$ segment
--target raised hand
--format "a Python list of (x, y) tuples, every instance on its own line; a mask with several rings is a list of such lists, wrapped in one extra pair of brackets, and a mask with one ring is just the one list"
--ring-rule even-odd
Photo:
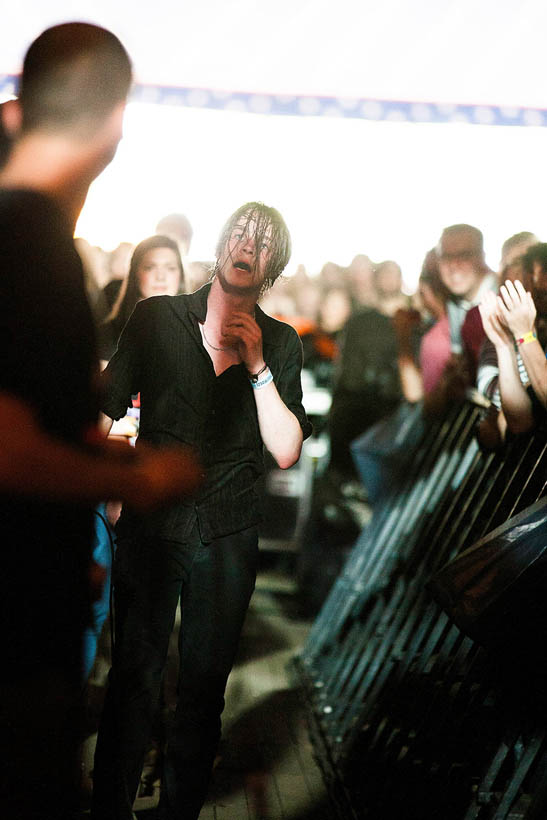
[(484, 295), (479, 307), (482, 322), (485, 333), (489, 339), (496, 348), (513, 345), (513, 339), (509, 329), (501, 317), (497, 299), (499, 298), (492, 291), (488, 291)]
[(240, 357), (249, 373), (257, 373), (264, 365), (262, 345), (262, 334), (260, 328), (253, 317), (245, 312), (233, 312), (222, 328), (222, 336), (231, 344), (235, 343)]
[(534, 330), (536, 315), (536, 309), (531, 294), (527, 292), (520, 281), (513, 282), (506, 280), (505, 284), (501, 286), (497, 301), (500, 314), (506, 324), (516, 339), (522, 338), (528, 333)]

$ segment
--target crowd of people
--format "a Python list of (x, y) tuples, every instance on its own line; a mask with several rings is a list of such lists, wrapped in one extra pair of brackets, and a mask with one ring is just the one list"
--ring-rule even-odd
[[(357, 254), (347, 267), (327, 261), (318, 274), (310, 275), (302, 264), (293, 273), (280, 278), (259, 302), (267, 314), (283, 319), (297, 330), (303, 345), (305, 369), (312, 375), (315, 384), (333, 393), (329, 424), (332, 463), (348, 474), (353, 470), (349, 445), (354, 438), (396, 408), (401, 401), (423, 402), (426, 415), (441, 415), (451, 402), (463, 399), (469, 388), (475, 387), (491, 405), (477, 434), (484, 447), (501, 447), (506, 436), (532, 430), (545, 405), (547, 248), (532, 232), (522, 231), (504, 241), (498, 272), (486, 266), (482, 231), (469, 224), (448, 225), (435, 245), (425, 256), (416, 293), (404, 293), (401, 268), (392, 259), (375, 264), (364, 254)], [(192, 262), (189, 258), (191, 226), (184, 214), (173, 214), (158, 223), (158, 234), (141, 242), (127, 260), (125, 272), (120, 275), (118, 257), (126, 242), (109, 255), (95, 249), (101, 262), (92, 281), (103, 360), (109, 360), (119, 334), (137, 301), (155, 293), (193, 292), (206, 282), (212, 270), (210, 263)], [(173, 281), (160, 270), (144, 274), (145, 251), (151, 248), (165, 247), (164, 254), (172, 256)], [(162, 238), (159, 230), (168, 225), (185, 225), (185, 232), (169, 232)], [(114, 283), (120, 291), (114, 306), (107, 299)], [(109, 271), (115, 264), (117, 273), (109, 279)]]
[[(66, 24), (48, 29), (29, 47), (17, 100), (2, 105), (4, 164), (0, 171), (0, 233), (3, 239), (1, 336), (5, 361), (0, 388), (0, 483), (2, 515), (12, 538), (5, 566), (7, 581), (3, 600), (4, 648), (9, 670), (3, 690), (2, 732), (11, 750), (2, 772), (2, 799), (9, 816), (72, 818), (78, 803), (77, 769), (82, 689), (82, 641), (103, 576), (91, 571), (97, 503), (122, 500), (124, 509), (101, 507), (118, 533), (115, 565), (116, 643), (95, 763), (92, 815), (97, 820), (129, 820), (158, 700), (169, 637), (179, 600), (183, 609), (177, 710), (165, 758), (159, 816), (197, 818), (205, 795), (219, 737), (224, 690), (256, 575), (259, 510), (254, 489), (266, 447), (282, 470), (295, 464), (312, 429), (304, 409), (300, 374), (303, 365), (315, 384), (331, 392), (329, 480), (340, 484), (356, 475), (350, 443), (405, 403), (423, 405), (424, 417), (438, 416), (475, 386), (489, 405), (478, 433), (484, 447), (501, 447), (506, 438), (530, 431), (544, 418), (547, 405), (547, 245), (525, 231), (505, 241), (498, 274), (485, 265), (482, 231), (468, 224), (449, 225), (425, 257), (416, 294), (404, 294), (400, 265), (391, 259), (377, 263), (358, 253), (347, 268), (329, 261), (315, 277), (300, 266), (292, 276), (281, 277), (290, 257), (290, 234), (279, 212), (258, 202), (246, 203), (226, 220), (211, 263), (191, 260), (192, 227), (186, 215), (169, 214), (135, 247), (124, 241), (109, 255), (72, 235), (90, 184), (116, 154), (132, 66), (123, 46), (110, 32), (88, 24)], [(134, 448), (106, 436), (134, 404), (140, 408), (139, 441)]]

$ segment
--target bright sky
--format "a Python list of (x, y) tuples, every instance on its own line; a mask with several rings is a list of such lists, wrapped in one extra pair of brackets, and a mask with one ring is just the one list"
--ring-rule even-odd
[(547, 128), (379, 122), (325, 117), (284, 117), (131, 103), (126, 114), (125, 135), (112, 164), (93, 185), (77, 227), (77, 234), (109, 250), (124, 240), (135, 242), (152, 234), (160, 217), (174, 210), (186, 213), (195, 229), (190, 258), (211, 260), (218, 232), (228, 215), (243, 202), (256, 199), (277, 207), (285, 217), (293, 238), (293, 254), (286, 273), (291, 273), (300, 262), (315, 274), (327, 259), (346, 265), (356, 253), (367, 253), (375, 262), (391, 257), (401, 264), (407, 289), (414, 289), (425, 252), (436, 243), (443, 226), (457, 222), (476, 224), (484, 233), (488, 264), (497, 268), (502, 241), (514, 233), (528, 229), (547, 240), (546, 167)]

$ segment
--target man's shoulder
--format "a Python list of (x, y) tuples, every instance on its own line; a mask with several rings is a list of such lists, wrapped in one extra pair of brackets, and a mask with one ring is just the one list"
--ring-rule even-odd
[(33, 189), (5, 188), (0, 187), (0, 215), (3, 220), (12, 220), (19, 219), (23, 216), (28, 219), (37, 221), (47, 215), (48, 220), (62, 221), (62, 215), (60, 209), (53, 199), (45, 194)]
[(138, 302), (135, 307), (131, 317), (134, 326), (139, 326), (143, 329), (152, 326), (163, 329), (166, 333), (176, 324), (187, 324), (191, 322), (192, 304), (191, 294), (180, 294), (175, 296), (165, 295), (158, 295), (149, 297)]
[(264, 340), (272, 344), (282, 345), (287, 343), (292, 340), (295, 341), (299, 340), (299, 336), (295, 328), (288, 323), (280, 319), (275, 318), (265, 313), (257, 304), (256, 311), (256, 320), (260, 327), (263, 335)]
[(55, 258), (64, 253), (75, 254), (72, 231), (67, 218), (53, 199), (46, 195), (31, 189), (12, 189), (0, 188), (0, 231), (5, 258), (12, 248), (22, 257), (32, 258), (38, 251), (41, 255), (42, 263), (46, 264), (49, 257)]

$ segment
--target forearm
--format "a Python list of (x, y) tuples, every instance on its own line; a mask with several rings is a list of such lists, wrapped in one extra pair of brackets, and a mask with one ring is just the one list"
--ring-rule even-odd
[(537, 397), (542, 404), (547, 408), (547, 359), (538, 340), (521, 345), (519, 351), (527, 371), (530, 383)]
[(520, 379), (515, 352), (511, 346), (507, 345), (497, 347), (497, 352), (499, 367), (499, 387), (502, 406), (508, 429), (514, 433), (526, 432), (533, 427), (533, 417), (531, 401)]
[(106, 438), (109, 434), (113, 424), (113, 419), (101, 412), (99, 419), (99, 428)]
[(69, 444), (48, 434), (39, 424), (31, 408), (23, 401), (13, 395), (0, 393), (0, 492), (7, 495), (25, 496), (51, 501), (81, 502), (87, 504), (109, 499), (123, 500), (141, 508), (148, 508), (169, 497), (176, 497), (192, 491), (199, 482), (199, 466), (190, 454), (172, 451), (154, 452), (137, 454), (130, 445), (107, 441), (97, 427), (88, 438), (93, 443), (86, 447)]
[[(92, 449), (81, 449), (49, 436), (28, 418), (22, 419), (19, 412), (17, 422), (19, 426), (17, 432), (13, 431), (8, 435), (1, 434), (2, 445), (0, 451), (0, 492), (51, 500), (78, 501), (88, 503), (110, 498), (117, 498), (124, 494), (123, 489), (127, 484), (127, 463), (120, 453), (116, 458), (105, 456), (99, 449), (96, 454)], [(132, 461), (133, 455), (131, 448), (127, 447), (127, 457)]]
[(421, 372), (412, 356), (405, 354), (400, 354), (398, 358), (398, 368), (402, 391), (406, 400), (412, 403), (420, 401), (424, 397), (423, 381)]
[(265, 446), (275, 459), (279, 467), (286, 469), (292, 466), (299, 459), (303, 438), (302, 430), (297, 418), (287, 407), (281, 398), (273, 381), (262, 387), (254, 390), (260, 433)]

